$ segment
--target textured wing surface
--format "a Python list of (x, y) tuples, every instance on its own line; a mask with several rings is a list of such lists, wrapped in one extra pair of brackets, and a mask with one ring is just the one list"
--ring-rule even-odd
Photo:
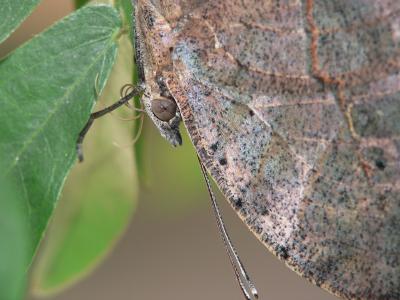
[(400, 0), (277, 1), (231, 0), (227, 1), (162, 1), (156, 4), (170, 24), (177, 39), (172, 50), (173, 72), (167, 72), (169, 89), (178, 103), (186, 126), (201, 158), (240, 216), (265, 245), (292, 268), (313, 282), (344, 298), (355, 299), (400, 299), (400, 42)]

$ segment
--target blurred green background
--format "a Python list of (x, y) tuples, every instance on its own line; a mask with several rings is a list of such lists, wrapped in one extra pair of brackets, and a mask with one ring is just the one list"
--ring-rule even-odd
[[(242, 299), (216, 226), (194, 150), (183, 126), (184, 139), (182, 147), (172, 148), (158, 133), (147, 119), (138, 145), (140, 149), (139, 162), (135, 161), (134, 147), (130, 143), (134, 135), (134, 122), (121, 120), (132, 117), (132, 112), (122, 107), (120, 111), (96, 121), (84, 144), (85, 162), (74, 167), (68, 178), (54, 216), (31, 270), (27, 299), (79, 300), (98, 299)], [(219, 198), (228, 230), (244, 263), (258, 288), (261, 299), (334, 299), (336, 298), (303, 280), (272, 255), (266, 249), (249, 231), (219, 193)], [(74, 10), (74, 0), (43, 0), (34, 12), (6, 42), (0, 45), (0, 58), (33, 36)], [(133, 67), (131, 46), (127, 36), (122, 41), (116, 65), (104, 91), (97, 105), (98, 109), (119, 99), (119, 90), (122, 85), (130, 82)]]

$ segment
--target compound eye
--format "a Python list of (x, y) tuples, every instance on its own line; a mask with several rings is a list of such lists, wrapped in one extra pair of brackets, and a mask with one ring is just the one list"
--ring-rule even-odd
[(177, 107), (177, 106), (174, 100), (167, 98), (160, 98), (156, 99), (151, 100), (151, 107), (152, 111), (156, 117), (162, 121), (168, 122), (170, 120), (176, 115)]

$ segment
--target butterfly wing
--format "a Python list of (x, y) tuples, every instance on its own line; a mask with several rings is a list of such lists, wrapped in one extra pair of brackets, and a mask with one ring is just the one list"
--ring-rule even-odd
[(153, 1), (172, 28), (174, 40), (171, 50), (173, 68), (164, 72), (169, 90), (177, 102), (185, 124), (201, 159), (242, 219), (263, 243), (294, 270), (316, 284), (340, 296), (350, 299), (400, 299), (400, 293), (400, 4), (399, 0), (371, 1), (367, 0), (335, 1), (260, 1), (256, 0), (228, 1)]

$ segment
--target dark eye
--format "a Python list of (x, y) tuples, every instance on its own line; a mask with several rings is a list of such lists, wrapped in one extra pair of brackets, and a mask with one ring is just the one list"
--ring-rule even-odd
[(175, 116), (177, 108), (177, 106), (174, 100), (167, 98), (161, 98), (157, 99), (153, 99), (151, 102), (151, 107), (152, 111), (156, 117), (162, 121), (168, 122), (170, 120)]

